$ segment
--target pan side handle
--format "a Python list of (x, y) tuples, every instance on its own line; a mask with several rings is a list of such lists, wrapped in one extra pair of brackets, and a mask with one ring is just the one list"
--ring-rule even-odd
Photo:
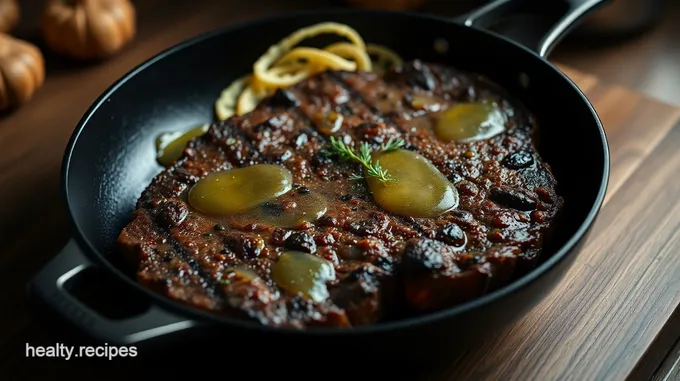
[(547, 57), (555, 45), (574, 27), (590, 13), (611, 0), (496, 0), (477, 9), (456, 18), (457, 21), (467, 26), (486, 30), (504, 36), (521, 44), (534, 51), (541, 57)]
[[(54, 258), (38, 273), (34, 277), (29, 284), (29, 292), (42, 303), (94, 339), (106, 342), (110, 344), (125, 345), (135, 344), (155, 338), (168, 335), (194, 327), (197, 323), (179, 315), (172, 313), (152, 304), (142, 312), (130, 317), (112, 319), (101, 314), (90, 308), (73, 295), (73, 290), (69, 290), (66, 286), (69, 281), (79, 276), (86, 270), (94, 265), (82, 252), (75, 241), (71, 239), (58, 255)], [(79, 284), (75, 287), (87, 288), (89, 284)]]

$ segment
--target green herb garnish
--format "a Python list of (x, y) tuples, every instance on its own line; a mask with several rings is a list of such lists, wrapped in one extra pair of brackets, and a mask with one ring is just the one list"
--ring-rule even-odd
[(396, 150), (400, 148), (405, 145), (405, 141), (401, 138), (399, 138), (395, 139), (394, 137), (390, 137), (387, 142), (382, 144), (381, 146), (381, 150), (385, 152)]
[[(379, 160), (372, 164), (371, 152), (371, 148), (369, 144), (361, 141), (358, 153), (355, 152), (353, 148), (347, 145), (341, 140), (331, 136), (330, 139), (330, 149), (331, 153), (338, 155), (341, 159), (359, 162), (366, 170), (366, 176), (378, 178), (382, 182), (394, 181), (395, 179), (386, 172), (380, 165)], [(381, 144), (381, 151), (387, 152), (398, 149), (406, 143), (400, 138), (391, 138), (386, 143)], [(365, 177), (354, 173), (349, 180), (359, 180)]]

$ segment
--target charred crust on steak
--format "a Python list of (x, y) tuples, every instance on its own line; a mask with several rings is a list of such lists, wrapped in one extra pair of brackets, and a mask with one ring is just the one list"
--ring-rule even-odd
[(515, 209), (523, 211), (529, 211), (536, 208), (536, 201), (531, 198), (523, 192), (519, 190), (500, 187), (495, 187), (490, 190), (489, 198), (496, 203)]
[(290, 92), (284, 89), (277, 89), (273, 95), (266, 101), (269, 106), (274, 107), (291, 108), (299, 106), (299, 100)]
[[(249, 320), (265, 325), (301, 328), (322, 326), (345, 327), (373, 324), (407, 314), (438, 310), (470, 300), (501, 287), (532, 268), (540, 260), (544, 239), (551, 233), (564, 202), (556, 191), (557, 181), (536, 150), (533, 139), (537, 128), (536, 121), (524, 107), (488, 80), (456, 69), (414, 60), (381, 76), (365, 72), (325, 71), (288, 88), (277, 91), (249, 113), (212, 124), (206, 134), (192, 141), (176, 164), (158, 174), (140, 196), (132, 221), (122, 230), (117, 240), (123, 254), (136, 268), (137, 280), (144, 286), (181, 303), (214, 313)], [(394, 216), (378, 207), (364, 182), (348, 180), (359, 168), (349, 163), (340, 163), (326, 152), (330, 133), (320, 125), (320, 117), (334, 112), (343, 116), (334, 134), (356, 144), (363, 141), (377, 147), (391, 137), (404, 138), (405, 148), (425, 156), (456, 188), (460, 196), (459, 207), (434, 219)], [(297, 185), (289, 196), (302, 197), (307, 193), (324, 195), (329, 205), (323, 216), (293, 229), (272, 226), (260, 221), (237, 221), (229, 217), (212, 217), (192, 209), (187, 202), (187, 190), (208, 173), (270, 162), (287, 167)], [(425, 96), (442, 107), (483, 99), (495, 99), (508, 116), (505, 131), (491, 138), (473, 143), (444, 143), (436, 139), (428, 125), (437, 111), (413, 107), (414, 95)], [(328, 300), (316, 301), (284, 291), (272, 278), (271, 269), (281, 254), (289, 251), (304, 252), (327, 260), (335, 271), (335, 279), (327, 282)], [(228, 275), (235, 268), (257, 275), (235, 279)]]
[(309, 233), (302, 231), (295, 231), (291, 232), (285, 240), (284, 245), (287, 249), (304, 252), (312, 254), (316, 252), (316, 244), (314, 239)]
[(157, 214), (157, 220), (160, 225), (166, 228), (180, 225), (182, 223), (189, 213), (189, 209), (187, 205), (177, 200), (171, 200), (161, 205)]

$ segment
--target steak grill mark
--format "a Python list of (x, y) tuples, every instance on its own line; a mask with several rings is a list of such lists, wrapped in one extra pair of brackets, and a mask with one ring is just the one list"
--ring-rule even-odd
[[(119, 244), (139, 267), (139, 278), (166, 286), (154, 290), (196, 307), (277, 326), (304, 327), (373, 324), (409, 309), (421, 312), (439, 309), (474, 298), (513, 279), (516, 269), (529, 269), (539, 256), (541, 238), (550, 228), (564, 201), (555, 193), (556, 182), (534, 149), (524, 112), (518, 108), (505, 133), (485, 141), (466, 144), (442, 144), (420, 125), (410, 129), (406, 122), (430, 112), (412, 108), (407, 99), (421, 93), (449, 105), (487, 95), (503, 98), (472, 76), (447, 68), (414, 61), (380, 79), (369, 73), (326, 72), (306, 80), (263, 101), (253, 112), (212, 125), (207, 134), (190, 142), (183, 159), (156, 177), (140, 198), (135, 219), (120, 233)], [(377, 207), (364, 183), (350, 183), (346, 178), (359, 167), (330, 160), (320, 155), (331, 135), (347, 135), (353, 142), (366, 141), (376, 147), (390, 136), (405, 138), (410, 148), (426, 156), (447, 176), (457, 175), (455, 183), (461, 196), (460, 208), (433, 220), (394, 216)], [(186, 202), (186, 192), (197, 180), (213, 171), (259, 163), (272, 163), (286, 166), (293, 174), (296, 182), (307, 191), (321, 192), (329, 201), (328, 213), (318, 221), (296, 231), (254, 223), (243, 226), (208, 217), (190, 209)], [(333, 262), (338, 279), (329, 283), (330, 299), (319, 304), (282, 291), (271, 279), (270, 268), (283, 251), (295, 245)], [(497, 195), (502, 188), (507, 195), (521, 191), (522, 203), (498, 203), (488, 198), (492, 189)], [(170, 241), (180, 255), (170, 267), (155, 253)], [(343, 117), (337, 131), (329, 132), (326, 117), (333, 112)], [(244, 268), (257, 274), (255, 278), (231, 277), (233, 268)], [(168, 229), (144, 216), (158, 216), (164, 207)], [(519, 152), (528, 160), (503, 159)], [(465, 156), (471, 149), (477, 156)], [(189, 267), (192, 274), (180, 270)]]

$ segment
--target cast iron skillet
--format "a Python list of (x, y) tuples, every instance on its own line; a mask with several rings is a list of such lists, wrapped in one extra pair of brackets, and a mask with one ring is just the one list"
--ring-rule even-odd
[[(66, 150), (63, 166), (63, 190), (73, 228), (73, 240), (33, 278), (30, 288), (39, 301), (94, 339), (112, 345), (134, 345), (145, 348), (171, 348), (179, 342), (208, 339), (214, 342), (234, 342), (235, 337), (248, 338), (238, 342), (241, 353), (249, 342), (256, 346), (268, 343), (280, 354), (288, 352), (292, 345), (303, 345), (306, 360), (317, 351), (308, 348), (322, 348), (323, 357), (351, 345), (362, 353), (408, 355), (409, 362), (445, 353), (448, 357), (518, 319), (553, 288), (576, 257), (603, 202), (609, 174), (608, 144), (599, 118), (581, 91), (545, 58), (555, 43), (582, 17), (604, 1), (600, 0), (544, 1), (498, 0), (457, 20), (407, 13), (346, 9), (298, 13), (249, 22), (202, 35), (155, 56), (120, 79), (96, 101), (78, 124)], [(161, 169), (155, 162), (154, 140), (160, 132), (183, 129), (213, 120), (213, 102), (223, 88), (238, 76), (251, 71), (253, 62), (269, 45), (300, 27), (329, 20), (350, 24), (368, 41), (390, 46), (406, 58), (418, 58), (480, 73), (494, 80), (519, 99), (537, 116), (540, 127), (539, 151), (554, 170), (567, 205), (558, 232), (545, 249), (544, 261), (526, 276), (501, 289), (458, 306), (424, 316), (353, 329), (313, 329), (302, 331), (269, 328), (243, 321), (217, 317), (180, 304), (146, 290), (116, 265), (114, 247), (118, 231), (128, 222), (140, 193)], [(122, 285), (132, 300), (142, 298), (146, 306), (138, 315), (109, 318), (90, 308), (73, 295), (103, 282), (113, 282)], [(441, 37), (449, 42), (448, 53), (441, 55), (433, 51), (433, 42)], [(495, 27), (504, 29), (527, 46), (480, 28)], [(541, 23), (515, 18), (527, 10), (526, 6), (540, 17)], [(82, 276), (95, 270), (102, 275)]]

